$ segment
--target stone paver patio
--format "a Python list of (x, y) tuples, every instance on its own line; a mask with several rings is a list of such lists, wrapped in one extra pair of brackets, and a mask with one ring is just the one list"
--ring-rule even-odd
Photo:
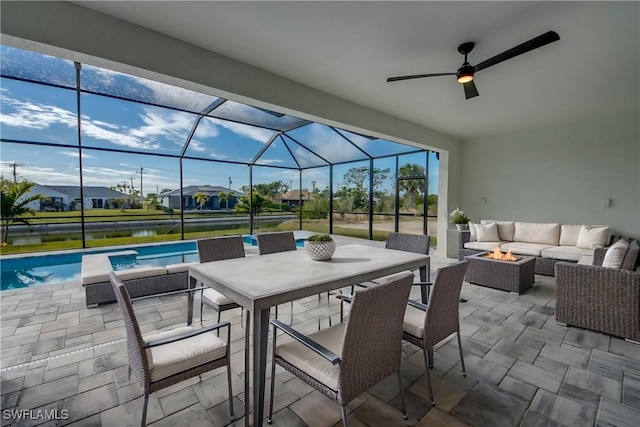
[[(380, 383), (349, 405), (351, 426), (388, 426), (395, 425), (428, 426), (560, 426), (564, 425), (635, 426), (640, 418), (640, 346), (603, 334), (554, 324), (554, 278), (537, 276), (535, 285), (521, 296), (464, 283), (462, 294), (469, 302), (460, 305), (460, 311), (467, 376), (462, 377), (455, 335), (440, 344), (435, 352), (434, 383), (437, 405), (430, 407), (422, 355), (416, 346), (404, 343), (402, 373), (410, 419), (402, 421), (395, 376)], [(71, 283), (1, 292), (1, 387), (2, 425), (98, 425), (113, 426), (140, 425), (141, 388), (128, 374), (122, 317), (116, 303), (86, 310), (81, 285)], [(225, 368), (157, 392), (150, 397), (147, 422), (154, 426), (229, 426)], [(277, 369), (274, 426), (341, 426), (339, 407), (287, 372)], [(137, 300), (134, 305), (144, 333), (184, 323), (186, 316), (186, 296), (171, 296)], [(244, 425), (244, 330), (240, 324), (240, 309), (223, 312), (223, 319), (232, 320), (231, 363), (236, 420), (232, 425)], [(338, 322), (340, 303), (334, 298), (319, 305), (316, 296), (294, 302), (294, 326), (302, 332), (316, 331), (318, 315), (326, 326), (328, 314)], [(47, 420), (43, 411), (39, 420), (14, 419), (24, 409), (37, 416), (37, 410), (57, 410), (58, 416), (67, 414), (69, 419)], [(432, 270), (454, 260), (433, 258)], [(288, 322), (289, 304), (281, 305), (279, 314)], [(212, 323), (214, 311), (205, 309), (205, 322)], [(411, 295), (418, 299), (416, 288)]]

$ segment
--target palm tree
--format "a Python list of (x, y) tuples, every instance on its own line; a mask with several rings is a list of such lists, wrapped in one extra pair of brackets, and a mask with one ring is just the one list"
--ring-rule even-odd
[(199, 205), (198, 209), (202, 210), (203, 206), (208, 202), (209, 198), (208, 194), (201, 192), (197, 192), (199, 193), (195, 193), (192, 197)]
[(231, 197), (233, 193), (231, 191), (227, 192), (221, 191), (218, 193), (218, 197), (220, 202), (225, 201), (226, 209), (228, 212), (229, 208), (229, 200)]
[(2, 245), (5, 246), (8, 238), (9, 226), (14, 223), (22, 223), (28, 226), (31, 231), (32, 227), (27, 218), (21, 217), (27, 214), (35, 215), (35, 210), (26, 205), (34, 201), (48, 199), (43, 194), (27, 195), (35, 184), (35, 183), (26, 180), (14, 183), (1, 179), (0, 184), (1, 214), (1, 229)]

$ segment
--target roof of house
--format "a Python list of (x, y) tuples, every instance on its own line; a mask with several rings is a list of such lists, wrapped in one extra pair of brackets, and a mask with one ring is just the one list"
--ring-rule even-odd
[[(286, 192), (279, 195), (277, 199), (284, 200), (300, 200), (301, 196), (300, 194), (300, 190), (291, 190)], [(310, 200), (315, 198), (315, 195), (313, 193), (309, 193), (309, 191), (303, 190), (302, 191), (302, 199), (305, 200)]]
[[(190, 197), (198, 193), (204, 193), (210, 196), (217, 196), (221, 192), (226, 192), (224, 193), (232, 192), (235, 197), (240, 197), (244, 195), (243, 193), (227, 188), (221, 186), (201, 185), (191, 185), (183, 188), (183, 195)], [(176, 189), (169, 192), (161, 193), (158, 197), (175, 196), (180, 196), (180, 189)]]
[[(129, 195), (111, 189), (107, 187), (97, 186), (83, 186), (83, 198), (93, 198), (114, 199), (128, 197)], [(80, 199), (80, 186), (68, 186), (52, 185), (47, 187), (56, 191), (64, 194), (73, 199)]]
[(67, 194), (56, 190), (50, 187), (37, 184), (35, 184), (28, 193), (33, 195), (40, 194), (46, 197), (53, 198), (65, 198), (69, 196)]

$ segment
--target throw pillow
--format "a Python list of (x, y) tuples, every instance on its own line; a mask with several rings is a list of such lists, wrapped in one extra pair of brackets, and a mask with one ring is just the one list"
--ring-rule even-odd
[(478, 224), (475, 224), (471, 222), (468, 223), (470, 233), (470, 237), (469, 241), (477, 241), (477, 235), (475, 227)]
[(603, 247), (606, 245), (609, 238), (609, 226), (594, 226), (582, 225), (578, 237), (576, 247), (584, 249), (594, 249), (597, 247)]
[(501, 241), (498, 232), (498, 228), (496, 223), (492, 223), (490, 224), (476, 224), (475, 227), (478, 242), (496, 242)]
[(614, 244), (606, 251), (602, 265), (602, 267), (606, 267), (616, 269), (620, 269), (626, 252), (629, 246), (629, 242), (624, 239), (620, 239)]

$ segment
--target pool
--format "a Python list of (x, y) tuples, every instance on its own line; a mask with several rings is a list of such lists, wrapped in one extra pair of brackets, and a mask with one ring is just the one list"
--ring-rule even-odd
[[(3, 258), (0, 264), (0, 290), (6, 290), (76, 281), (80, 284), (81, 276), (82, 255), (133, 250), (137, 252), (137, 256), (111, 257), (114, 271), (143, 266), (163, 266), (186, 262), (198, 262), (198, 256), (195, 240), (173, 243), (135, 246), (112, 247), (105, 249), (78, 251), (44, 255)], [(246, 245), (258, 245), (254, 235), (246, 235), (242, 237)], [(296, 238), (296, 244), (299, 248), (304, 246), (305, 238)]]
[(81, 281), (81, 264), (83, 255), (133, 250), (138, 253), (137, 258), (124, 259), (122, 264), (118, 263), (114, 264), (114, 270), (129, 268), (145, 265), (154, 266), (185, 262), (198, 261), (197, 249), (195, 241), (187, 241), (174, 243), (150, 245), (114, 247), (93, 250), (77, 251), (44, 255), (3, 258), (0, 267), (0, 290), (5, 290), (61, 283), (69, 281)]

